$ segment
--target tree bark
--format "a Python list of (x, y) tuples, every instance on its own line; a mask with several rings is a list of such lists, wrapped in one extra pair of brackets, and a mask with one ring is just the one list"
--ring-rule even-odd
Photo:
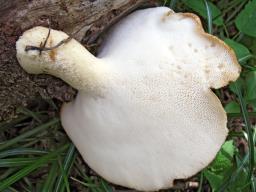
[(23, 31), (32, 27), (40, 25), (45, 26), (49, 26), (54, 29), (58, 29), (70, 34), (79, 30), (75, 38), (86, 45), (94, 44), (100, 33), (106, 29), (121, 17), (142, 5), (152, 6), (156, 1), (140, 0), (13, 0), (9, 1), (5, 0), (0, 0), (1, 7), (0, 8), (0, 121), (9, 117), (15, 113), (15, 109), (19, 106), (25, 106), (35, 101), (38, 97), (49, 98), (54, 98), (63, 101), (70, 101), (74, 96), (76, 91), (57, 78), (51, 77), (47, 75), (40, 75), (36, 76), (27, 74), (20, 68), (16, 59), (16, 54), (15, 45), (16, 41)]

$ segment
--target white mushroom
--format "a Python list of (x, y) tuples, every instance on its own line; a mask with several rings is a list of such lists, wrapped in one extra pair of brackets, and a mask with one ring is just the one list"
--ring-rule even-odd
[[(44, 73), (51, 74), (60, 78), (79, 90), (77, 97), (73, 102), (64, 105), (61, 112), (61, 119), (63, 127), (78, 149), (84, 159), (93, 170), (110, 182), (135, 189), (149, 191), (172, 187), (174, 179), (181, 179), (190, 177), (204, 168), (212, 161), (225, 139), (228, 131), (226, 127), (227, 119), (226, 114), (219, 100), (210, 88), (220, 88), (237, 79), (240, 72), (240, 67), (232, 50), (219, 39), (204, 32), (199, 19), (196, 15), (188, 13), (175, 13), (168, 8), (159, 7), (136, 11), (115, 25), (108, 35), (100, 50), (97, 58), (92, 55), (81, 45), (73, 39), (57, 48), (50, 51), (44, 51), (40, 54), (35, 50), (25, 51), (26, 45), (39, 46), (46, 38), (49, 29), (42, 27), (36, 27), (25, 32), (17, 42), (17, 58), (21, 65), (27, 72), (35, 74)], [(60, 31), (52, 30), (46, 46), (50, 48), (69, 36)]]

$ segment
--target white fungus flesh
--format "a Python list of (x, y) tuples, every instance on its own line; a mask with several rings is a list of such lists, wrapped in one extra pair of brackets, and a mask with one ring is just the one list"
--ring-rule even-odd
[[(26, 45), (38, 46), (46, 39), (48, 28), (38, 27), (34, 28), (24, 33), (17, 42), (17, 56), (20, 63), (25, 70), (32, 73), (41, 73), (45, 72), (61, 78), (79, 90), (77, 97), (73, 102), (64, 105), (61, 112), (61, 119), (63, 127), (89, 166), (106, 180), (119, 185), (140, 190), (151, 191), (172, 187), (174, 179), (184, 179), (192, 176), (207, 166), (213, 159), (225, 140), (228, 131), (226, 127), (227, 121), (226, 114), (219, 100), (210, 88), (220, 88), (237, 79), (241, 70), (233, 51), (220, 40), (213, 36), (205, 33), (197, 16), (189, 13), (175, 13), (168, 8), (160, 7), (136, 11), (116, 24), (108, 34), (96, 58), (77, 42), (72, 40), (54, 50), (54, 59), (51, 51), (43, 51), (41, 55), (36, 51), (24, 51)], [(62, 32), (52, 30), (47, 46), (55, 45), (68, 36)]]

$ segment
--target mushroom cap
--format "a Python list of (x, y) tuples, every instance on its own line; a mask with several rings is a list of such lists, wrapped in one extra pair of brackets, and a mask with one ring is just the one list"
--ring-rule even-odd
[(98, 55), (108, 69), (108, 73), (100, 90), (93, 93), (83, 91), (79, 91), (77, 98), (72, 102), (64, 105), (61, 114), (62, 125), (89, 166), (105, 179), (116, 184), (140, 190), (150, 191), (173, 187), (173, 180), (187, 178), (195, 174), (207, 166), (214, 158), (227, 136), (227, 119), (226, 114), (219, 100), (210, 88), (219, 88), (226, 85), (230, 81), (235, 81), (238, 77), (241, 69), (232, 50), (220, 40), (213, 36), (205, 33), (197, 16), (189, 13), (175, 13), (167, 7), (159, 7), (140, 10), (135, 12), (125, 18), (113, 27), (102, 46)]

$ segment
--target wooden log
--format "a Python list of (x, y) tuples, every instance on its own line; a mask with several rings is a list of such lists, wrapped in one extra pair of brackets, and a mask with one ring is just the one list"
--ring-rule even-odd
[(14, 0), (8, 1), (4, 0), (0, 0), (0, 88), (0, 121), (4, 119), (9, 118), (15, 113), (15, 109), (19, 106), (24, 106), (32, 104), (40, 98), (54, 98), (61, 101), (70, 101), (74, 96), (76, 91), (57, 78), (51, 77), (47, 75), (29, 75), (22, 70), (18, 64), (16, 57), (15, 42), (23, 31), (37, 25), (48, 26), (49, 20), (51, 28), (62, 30), (67, 33), (71, 34), (79, 30), (75, 37), (78, 40), (82, 42), (86, 45), (93, 44), (101, 32), (117, 21), (121, 17), (132, 11), (140, 6), (152, 6), (156, 1), (140, 0)]

